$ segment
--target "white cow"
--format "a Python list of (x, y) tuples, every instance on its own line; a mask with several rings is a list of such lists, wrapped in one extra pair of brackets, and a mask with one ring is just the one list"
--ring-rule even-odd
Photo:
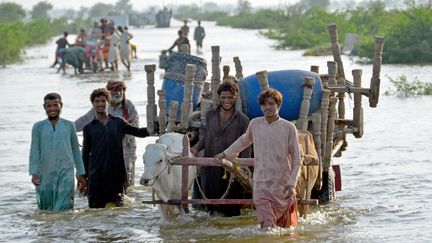
[[(183, 143), (184, 134), (176, 133), (168, 133), (161, 136), (156, 144), (148, 144), (143, 156), (144, 166), (144, 172), (141, 178), (140, 183), (145, 186), (151, 186), (155, 193), (158, 199), (168, 202), (169, 199), (181, 199), (181, 191), (182, 167), (177, 165), (172, 165), (170, 161), (182, 157)], [(159, 208), (162, 218), (167, 221), (175, 219), (178, 216), (184, 214), (184, 210), (180, 206), (165, 204), (159, 204)], [(195, 166), (189, 166), (188, 189), (191, 186), (196, 175), (196, 170)]]

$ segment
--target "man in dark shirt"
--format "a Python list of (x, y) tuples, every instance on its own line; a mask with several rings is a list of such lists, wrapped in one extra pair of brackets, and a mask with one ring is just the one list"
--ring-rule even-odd
[(199, 26), (195, 27), (194, 34), (194, 39), (196, 42), (197, 49), (197, 53), (201, 53), (202, 51), (202, 46), (203, 40), (205, 36), (205, 31), (204, 27), (201, 26), (201, 22), (202, 21), (198, 20), (198, 25)]
[[(223, 152), (227, 148), (245, 132), (249, 123), (248, 117), (243, 113), (235, 109), (236, 101), (238, 97), (238, 85), (233, 81), (225, 81), (219, 87), (217, 92), (219, 97), (220, 105), (215, 108), (208, 110), (206, 114), (206, 119), (205, 136), (190, 150), (195, 156), (200, 150), (204, 149), (204, 157), (213, 157), (218, 154)], [(224, 172), (224, 168), (220, 167), (209, 166), (207, 167), (201, 167), (201, 186), (206, 197), (210, 199), (218, 199), (222, 197), (228, 188), (228, 178), (223, 180)], [(215, 211), (222, 213), (226, 216), (236, 216), (240, 215), (240, 205), (220, 205), (216, 206), (208, 205), (207, 209), (211, 214)], [(237, 199), (244, 198), (244, 191), (237, 181), (235, 181), (230, 185), (228, 194), (225, 198)], [(242, 152), (239, 157), (248, 158), (251, 154), (251, 148), (249, 147)]]
[(55, 67), (55, 66), (58, 62), (58, 58), (60, 57), (62, 50), (66, 49), (65, 48), (70, 46), (70, 45), (67, 39), (68, 33), (69, 32), (64, 32), (64, 33), (63, 37), (59, 38), (56, 42), (57, 46), (55, 56), (55, 60), (52, 66), (50, 67)]
[(179, 36), (175, 41), (169, 49), (168, 47), (168, 51), (170, 51), (175, 47), (177, 46), (177, 51), (180, 52), (181, 52), (181, 46), (185, 44), (187, 44), (190, 50), (190, 43), (188, 38), (184, 36), (182, 31), (180, 29), (178, 32), (178, 36)]
[(122, 118), (109, 115), (107, 110), (110, 99), (110, 94), (107, 89), (101, 88), (93, 91), (90, 98), (96, 113), (95, 119), (83, 127), (83, 144), (82, 155), (88, 181), (88, 199), (90, 208), (104, 208), (106, 204), (111, 202), (118, 206), (123, 206), (123, 197), (127, 184), (127, 176), (124, 161), (122, 139), (127, 134), (139, 137), (143, 137), (150, 136), (146, 128), (138, 128), (129, 124)]

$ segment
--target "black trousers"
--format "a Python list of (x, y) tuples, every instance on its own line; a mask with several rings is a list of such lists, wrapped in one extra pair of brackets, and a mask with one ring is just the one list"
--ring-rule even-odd
[(115, 206), (119, 207), (123, 206), (123, 194), (119, 194), (115, 195), (88, 195), (89, 208), (105, 208), (106, 204), (110, 203), (114, 203), (116, 205)]

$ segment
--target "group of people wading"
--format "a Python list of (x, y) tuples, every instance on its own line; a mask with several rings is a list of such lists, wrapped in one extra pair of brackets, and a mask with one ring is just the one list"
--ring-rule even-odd
[[(118, 63), (121, 62), (130, 72), (131, 64), (131, 59), (137, 58), (137, 47), (129, 41), (134, 37), (128, 30), (128, 26), (119, 26), (115, 27), (113, 22), (102, 18), (99, 23), (95, 22), (89, 34), (83, 28), (76, 37), (74, 44), (70, 44), (67, 39), (69, 32), (64, 32), (63, 36), (56, 41), (57, 47), (56, 47), (54, 63), (50, 66), (54, 68), (57, 64), (61, 65), (58, 71), (67, 64), (71, 65), (77, 70), (81, 73), (84, 71), (84, 65), (88, 70), (93, 63), (101, 70), (108, 68), (115, 72), (119, 71)], [(184, 19), (184, 24), (178, 32), (178, 37), (168, 49), (171, 52), (177, 46), (177, 51), (190, 54), (189, 30), (188, 21)], [(196, 50), (198, 54), (202, 53), (203, 40), (206, 36), (205, 29), (198, 20), (198, 26), (195, 27), (193, 37), (196, 43)], [(86, 42), (91, 38), (96, 38), (98, 42), (104, 43), (102, 48)], [(95, 29), (101, 32), (94, 32)]]
[[(29, 163), (29, 172), (36, 191), (38, 208), (42, 210), (62, 211), (73, 208), (75, 187), (74, 180), (74, 167), (76, 172), (78, 190), (87, 194), (89, 208), (103, 208), (109, 205), (122, 206), (127, 187), (134, 184), (136, 153), (135, 137), (145, 137), (150, 135), (145, 127), (139, 128), (138, 114), (132, 102), (126, 98), (126, 83), (112, 80), (107, 83), (106, 87), (94, 90), (90, 95), (91, 109), (73, 122), (59, 117), (63, 106), (61, 95), (52, 92), (45, 96), (43, 105), (48, 118), (33, 125)], [(239, 96), (239, 90), (235, 77), (229, 76), (223, 80), (217, 91), (219, 105), (207, 111), (204, 135), (190, 150), (194, 156), (214, 157), (220, 161), (224, 159), (232, 160), (238, 157), (250, 158), (253, 150), (255, 161), (253, 172), (253, 199), (259, 224), (264, 228), (296, 226), (297, 222), (295, 188), (300, 169), (300, 154), (296, 128), (292, 123), (280, 117), (279, 112), (282, 102), (282, 94), (275, 89), (262, 90), (258, 100), (264, 116), (251, 120), (235, 106)], [(230, 183), (224, 176), (225, 172), (222, 167), (203, 166), (200, 171), (200, 193), (194, 187), (194, 198), (201, 196), (211, 199), (220, 199), (224, 194), (227, 199), (250, 198), (236, 181)], [(214, 205), (204, 208), (212, 215), (219, 213), (225, 216), (240, 216), (241, 205)], [(83, 131), (83, 147), (80, 152), (76, 131)], [(188, 33), (187, 21), (179, 32), (179, 39), (188, 38), (182, 33)], [(170, 49), (182, 46), (176, 41)], [(204, 34), (198, 43), (201, 47)]]
[(67, 41), (68, 32), (64, 32), (64, 35), (56, 41), (57, 46), (55, 54), (55, 60), (51, 67), (54, 67), (58, 64), (63, 65), (67, 64), (71, 65), (77, 69), (82, 73), (84, 68), (83, 65), (90, 70), (90, 66), (94, 64), (98, 66), (98, 69), (110, 68), (114, 72), (118, 71), (118, 63), (121, 62), (129, 72), (131, 65), (131, 59), (136, 57), (136, 46), (130, 43), (133, 36), (128, 30), (128, 26), (119, 26), (115, 27), (113, 22), (102, 18), (99, 24), (96, 21), (88, 34), (83, 28), (76, 37), (75, 42), (73, 45)]

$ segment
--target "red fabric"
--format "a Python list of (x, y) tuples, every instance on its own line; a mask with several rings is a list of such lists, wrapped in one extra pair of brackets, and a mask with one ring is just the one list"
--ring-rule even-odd
[(280, 227), (286, 228), (291, 227), (296, 227), (298, 224), (297, 209), (297, 205), (295, 202), (285, 211), (287, 212), (283, 214), (281, 218), (280, 218), (276, 221), (276, 225)]
[(262, 228), (272, 227), (276, 227), (276, 226), (284, 228), (292, 227), (296, 227), (298, 225), (297, 206), (296, 202), (289, 202), (289, 207), (282, 207), (273, 203), (268, 200), (261, 200), (257, 205), (255, 203), (258, 220)]

